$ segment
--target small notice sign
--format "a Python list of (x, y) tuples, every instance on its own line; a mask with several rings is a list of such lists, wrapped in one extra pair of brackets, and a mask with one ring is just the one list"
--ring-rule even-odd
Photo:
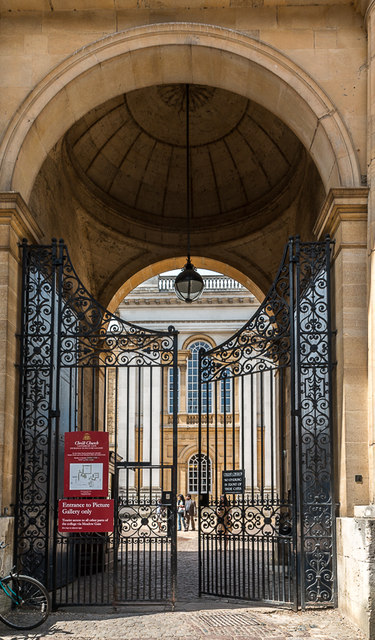
[(245, 485), (245, 479), (244, 470), (243, 469), (239, 470), (224, 470), (222, 473), (222, 492), (225, 494), (240, 494), (244, 493)]
[(64, 470), (64, 497), (107, 497), (108, 493), (109, 451), (109, 434), (105, 432), (84, 431), (82, 432), (75, 432), (65, 433)]
[(60, 499), (59, 505), (58, 528), (59, 532), (112, 532), (114, 527), (114, 501), (110, 499), (106, 500), (101, 499), (97, 500), (87, 500), (79, 501)]

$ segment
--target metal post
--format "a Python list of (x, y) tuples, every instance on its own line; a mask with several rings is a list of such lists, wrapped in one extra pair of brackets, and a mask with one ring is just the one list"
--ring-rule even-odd
[[(53, 528), (53, 555), (52, 606), (56, 609), (57, 569), (58, 509), (59, 489), (59, 469), (60, 465), (59, 454), (60, 401), (60, 380), (61, 358), (61, 338), (62, 316), (62, 296), (64, 253), (64, 248), (63, 241), (60, 240), (57, 253), (53, 258), (53, 266), (56, 271), (54, 274), (54, 283), (55, 290), (52, 302), (53, 312), (53, 322), (51, 325), (53, 347), (51, 357), (51, 400), (50, 404), (51, 408), (50, 413), (51, 418), (50, 437), (51, 454), (53, 445), (54, 445), (54, 472), (53, 513), (54, 517)], [(54, 330), (56, 327), (56, 345), (54, 345)], [(55, 420), (55, 431), (52, 427), (52, 420)], [(49, 466), (51, 466), (51, 455), (50, 453)], [(55, 306), (57, 302), (57, 317)], [(55, 278), (58, 280), (55, 284)], [(52, 441), (54, 435), (54, 444)]]
[(177, 486), (178, 441), (178, 355), (178, 348), (177, 339), (178, 335), (174, 328), (170, 326), (169, 331), (173, 336), (173, 455), (172, 478), (172, 501), (171, 510), (172, 514), (171, 539), (171, 560), (172, 582), (172, 607), (174, 608), (177, 597), (177, 533), (176, 510)]
[(329, 421), (330, 447), (330, 491), (332, 522), (331, 526), (332, 546), (332, 597), (335, 608), (338, 606), (337, 579), (337, 553), (336, 530), (336, 511), (335, 474), (334, 437), (332, 409), (333, 411), (333, 396), (332, 375), (333, 371), (332, 352), (332, 339), (333, 335), (332, 328), (332, 314), (331, 283), (331, 248), (333, 243), (327, 234), (325, 241), (325, 259), (326, 281), (327, 313), (327, 328), (328, 350), (327, 358), (328, 360), (328, 379), (329, 411), (328, 417)]
[(27, 240), (23, 239), (21, 247), (22, 263), (22, 290), (21, 309), (20, 346), (18, 376), (19, 374), (18, 419), (17, 463), (18, 474), (16, 486), (16, 497), (14, 539), (13, 562), (16, 567), (18, 566), (19, 523), (20, 521), (19, 515), (20, 503), (20, 486), (22, 479), (21, 473), (22, 465), (22, 460), (21, 453), (23, 440), (22, 436), (25, 395), (24, 381), (25, 371), (25, 317), (28, 308), (27, 299), (28, 294), (27, 279), (28, 247)]
[(290, 334), (290, 356), (291, 366), (290, 381), (291, 389), (290, 394), (291, 398), (290, 421), (292, 463), (291, 468), (291, 496), (293, 551), (292, 557), (293, 595), (294, 607), (297, 611), (299, 603), (299, 578), (300, 556), (299, 536), (300, 532), (299, 519), (299, 482), (297, 448), (297, 436), (298, 422), (297, 417), (298, 405), (296, 401), (296, 378), (297, 376), (296, 355), (295, 315), (295, 265), (296, 257), (294, 254), (294, 239), (290, 237), (289, 244), (289, 312)]
[[(201, 517), (202, 501), (201, 486), (201, 477), (202, 455), (202, 437), (201, 433), (202, 427), (202, 384), (203, 386), (202, 377), (202, 358), (204, 355), (205, 351), (201, 348), (198, 355), (198, 594), (200, 598), (202, 594), (202, 578), (201, 573), (202, 551), (202, 546)], [(208, 397), (207, 402), (208, 404)]]

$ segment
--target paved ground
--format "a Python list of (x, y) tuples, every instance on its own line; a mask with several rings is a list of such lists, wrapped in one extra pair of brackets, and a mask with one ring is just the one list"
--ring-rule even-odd
[(179, 561), (178, 584), (180, 597), (175, 612), (166, 607), (149, 606), (138, 607), (134, 605), (113, 611), (110, 607), (60, 610), (52, 614), (44, 625), (34, 632), (19, 634), (13, 632), (0, 624), (0, 637), (4, 640), (19, 640), (26, 638), (33, 640), (129, 640), (170, 640), (174, 639), (183, 640), (301, 640), (309, 639), (322, 640), (363, 640), (362, 634), (352, 626), (335, 610), (314, 611), (294, 613), (289, 610), (251, 606), (215, 599), (198, 599), (196, 595), (197, 589), (197, 570), (196, 533), (191, 532), (179, 534), (179, 548), (183, 562)]

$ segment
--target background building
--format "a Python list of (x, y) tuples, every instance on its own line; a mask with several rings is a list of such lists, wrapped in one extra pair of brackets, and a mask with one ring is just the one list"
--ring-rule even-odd
[[(174, 292), (174, 275), (155, 276), (136, 287), (119, 306), (118, 315), (125, 320), (146, 328), (161, 330), (171, 324), (178, 330), (178, 493), (198, 494), (198, 353), (201, 348), (207, 350), (220, 344), (237, 332), (255, 312), (260, 304), (249, 291), (235, 280), (219, 274), (204, 276), (205, 288), (203, 296), (193, 305), (188, 305), (178, 300)], [(240, 443), (240, 422), (253, 440), (246, 449), (245, 462), (246, 490), (259, 492), (262, 485), (266, 491), (270, 484), (270, 460), (266, 459), (270, 448), (266, 441), (271, 427), (270, 406), (264, 406), (253, 418), (248, 407), (244, 407), (245, 415), (242, 419), (240, 405), (237, 397), (234, 402), (235, 440), (235, 456), (238, 462)], [(218, 451), (204, 452), (205, 459), (202, 465), (203, 491), (211, 496), (220, 495), (224, 455), (224, 421), (231, 424), (233, 419), (232, 391), (238, 396), (239, 380), (234, 385), (229, 379), (219, 385), (220, 397), (216, 398), (212, 384), (204, 401), (202, 421), (205, 425), (208, 409), (209, 423), (213, 429), (215, 412), (217, 416)], [(114, 374), (109, 384), (108, 422), (107, 427), (111, 436), (112, 449), (115, 445), (115, 415), (117, 411), (120, 455), (133, 459), (139, 431), (141, 435), (143, 451), (146, 459), (150, 446), (150, 434), (145, 425), (147, 409), (148, 395), (142, 401), (140, 406), (134, 406), (133, 423), (132, 451), (127, 454), (125, 444), (121, 441), (126, 435), (124, 416), (127, 408), (120, 402), (116, 404)], [(159, 438), (160, 456), (152, 458), (154, 463), (160, 463), (161, 456), (169, 464), (172, 460), (172, 419), (173, 407), (172, 388), (173, 372), (171, 367), (168, 372), (168, 383), (163, 386), (157, 376), (153, 377), (153, 397), (160, 410), (160, 423), (163, 434), (163, 444)], [(126, 374), (120, 371), (118, 393), (120, 398), (126, 394)], [(160, 496), (160, 478), (154, 474), (152, 491), (156, 496)], [(145, 471), (142, 477), (142, 491), (148, 494), (150, 477)], [(135, 491), (138, 480), (134, 473), (130, 473), (128, 480), (130, 490)], [(251, 448), (257, 452), (255, 465), (251, 465)], [(134, 380), (134, 397), (137, 397), (137, 381)], [(165, 396), (161, 403), (159, 397), (163, 387)], [(119, 492), (126, 492), (126, 479)], [(227, 450), (228, 457), (232, 456), (231, 444)], [(260, 472), (264, 466), (263, 481)]]

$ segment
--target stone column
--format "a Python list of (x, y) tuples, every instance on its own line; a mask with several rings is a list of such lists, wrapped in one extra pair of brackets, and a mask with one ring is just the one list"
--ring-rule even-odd
[(334, 373), (335, 390), (334, 409), (336, 417), (334, 449), (336, 462), (336, 484), (341, 516), (353, 516), (355, 505), (369, 503), (369, 466), (367, 398), (367, 247), (366, 239), (367, 231), (367, 199), (368, 191), (365, 187), (356, 189), (333, 189), (328, 195), (315, 228), (316, 235), (321, 239), (328, 233), (334, 240), (332, 282), (333, 306), (332, 325), (337, 334), (333, 341), (337, 363)]
[(368, 173), (367, 177), (369, 189), (368, 206), (368, 254), (369, 258), (368, 267), (369, 296), (368, 301), (369, 319), (369, 413), (370, 465), (371, 472), (370, 487), (370, 502), (375, 503), (374, 453), (375, 431), (375, 0), (371, 0), (368, 4), (366, 15), (366, 24), (368, 36), (368, 122), (367, 149)]
[[(375, 597), (373, 576), (375, 572), (374, 552), (375, 544), (375, 528), (366, 515), (366, 506), (373, 498), (372, 462), (374, 437), (372, 416), (373, 394), (368, 381), (368, 343), (370, 356), (370, 379), (373, 358), (371, 354), (373, 350), (371, 325), (374, 315), (371, 290), (374, 286), (374, 281), (370, 287), (370, 313), (368, 313), (367, 276), (367, 208), (368, 190), (364, 188), (353, 189), (335, 189), (329, 193), (315, 229), (317, 236), (322, 238), (328, 232), (336, 242), (333, 255), (333, 271), (332, 286), (334, 306), (333, 315), (333, 326), (337, 331), (336, 341), (335, 409), (336, 418), (334, 448), (336, 463), (336, 478), (337, 498), (340, 503), (340, 516), (337, 520), (337, 550), (338, 600), (341, 611), (350, 617), (364, 632), (369, 639), (375, 636), (375, 611), (372, 604)], [(367, 509), (370, 517), (374, 511), (370, 505)]]
[(20, 330), (21, 273), (21, 254), (18, 244), (26, 237), (30, 243), (40, 243), (42, 234), (21, 196), (14, 192), (0, 193), (0, 471), (0, 540), (11, 543), (3, 570), (10, 567), (6, 565), (11, 562), (13, 535), (13, 518), (15, 498), (18, 413), (18, 378), (15, 366), (19, 359), (18, 345), (16, 335)]

